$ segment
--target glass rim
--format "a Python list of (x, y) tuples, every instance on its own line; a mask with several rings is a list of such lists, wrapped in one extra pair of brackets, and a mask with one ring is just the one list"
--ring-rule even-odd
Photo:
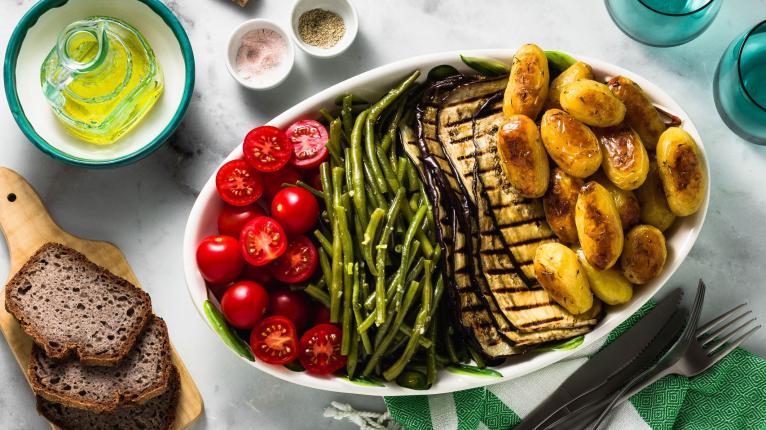
[(737, 68), (739, 83), (748, 99), (761, 109), (761, 110), (766, 111), (766, 106), (760, 103), (751, 95), (746, 86), (743, 79), (741, 62), (744, 49), (750, 37), (762, 26), (766, 25), (766, 20), (763, 20), (755, 25), (752, 29), (748, 31), (743, 40), (737, 55)]
[(638, 0), (643, 6), (659, 14), (666, 15), (664, 16), (678, 17), (690, 15), (701, 11), (711, 5), (711, 4), (717, 0), (709, 0), (703, 5), (694, 10), (688, 12), (680, 13), (671, 13), (662, 11), (655, 8), (645, 3), (645, 0)]

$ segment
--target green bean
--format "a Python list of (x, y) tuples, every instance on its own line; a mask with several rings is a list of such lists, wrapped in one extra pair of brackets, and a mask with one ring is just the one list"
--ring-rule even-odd
[(373, 242), (375, 239), (380, 221), (385, 217), (385, 210), (381, 208), (376, 208), (370, 216), (370, 220), (364, 233), (363, 239), (361, 243), (363, 257), (369, 269), (373, 276), (377, 276), (378, 273), (375, 261), (373, 257)]
[(406, 176), (406, 166), (409, 162), (409, 160), (404, 157), (400, 157), (398, 158), (397, 169), (397, 180), (402, 184), (404, 183)]
[(318, 198), (324, 198), (324, 193), (314, 188), (308, 184), (300, 180), (295, 183), (282, 183), (280, 188), (292, 187), (296, 187), (302, 188), (309, 192)]
[(413, 192), (417, 191), (419, 188), (420, 181), (417, 173), (412, 163), (410, 162), (406, 164), (406, 169), (408, 185), (408, 191)]
[(385, 251), (388, 245), (382, 243), (378, 247), (377, 259), (376, 262), (376, 268), (377, 276), (376, 274), (375, 296), (376, 296), (375, 303), (375, 322), (377, 326), (380, 326), (386, 322), (386, 305), (385, 282), (385, 260), (386, 255)]
[(373, 123), (377, 120), (379, 115), (401, 95), (407, 91), (416, 81), (420, 74), (420, 70), (415, 70), (403, 81), (397, 87), (392, 89), (383, 97), (370, 108), (370, 115)]
[(332, 172), (333, 204), (335, 208), (335, 213), (333, 233), (332, 274), (332, 282), (330, 290), (331, 294), (331, 322), (336, 323), (340, 321), (341, 313), (341, 299), (343, 295), (343, 285), (344, 257), (343, 255), (344, 245), (342, 241), (340, 218), (340, 212), (343, 211), (343, 215), (345, 220), (345, 209), (341, 209), (341, 200), (342, 180), (344, 169), (340, 167), (333, 167)]
[(335, 119), (330, 123), (329, 132), (329, 138), (326, 146), (329, 152), (334, 163), (338, 164), (338, 165), (342, 164), (342, 160), (341, 153), (342, 149), (341, 142), (341, 136), (343, 132), (340, 119)]
[(353, 125), (352, 112), (353, 96), (349, 94), (343, 97), (342, 102), (341, 115), (343, 128), (346, 134), (350, 135), (352, 131)]
[(233, 350), (239, 355), (251, 361), (255, 361), (253, 355), (246, 343), (235, 334), (227, 323), (223, 314), (209, 300), (205, 300), (203, 304), (203, 309), (208, 320), (227, 346)]
[(470, 346), (467, 347), (467, 348), (470, 355), (473, 360), (476, 364), (477, 367), (482, 368), (480, 369), (486, 368), (486, 364), (482, 357)]
[(417, 193), (413, 193), (415, 194), (412, 194), (409, 200), (409, 204), (411, 209), (414, 211), (418, 209), (419, 205), (420, 195)]
[(357, 364), (358, 364), (358, 354), (359, 350), (358, 343), (358, 333), (353, 329), (349, 334), (350, 338), (349, 343), (349, 349), (348, 353), (346, 366), (348, 377), (349, 379), (353, 379)]
[[(426, 347), (426, 377), (428, 385), (430, 386), (434, 384), (436, 380), (438, 362), (437, 364), (436, 351), (436, 342), (435, 342), (437, 331), (437, 318), (431, 317), (431, 324), (429, 328), (429, 335), (434, 341), (430, 346)], [(436, 301), (438, 304), (438, 299)]]
[(348, 95), (343, 95), (337, 96), (334, 102), (337, 105), (341, 106), (345, 97), (351, 96), (352, 105), (353, 104), (368, 104), (370, 103), (366, 100), (356, 95), (352, 94), (346, 94)]
[(397, 108), (391, 120), (382, 140), (381, 145), (384, 151), (388, 150), (394, 139), (406, 104), (404, 100), (398, 102)]
[(351, 161), (352, 161), (350, 153), (351, 149), (349, 148), (344, 148), (344, 156), (342, 164), (343, 164), (345, 171), (345, 185), (347, 190), (353, 191), (353, 169)]
[(370, 120), (370, 116), (368, 115), (365, 125), (365, 137), (364, 137), (366, 161), (370, 169), (380, 191), (384, 194), (388, 192), (388, 187), (381, 167), (378, 161), (376, 153), (376, 138), (374, 126), (376, 121)]
[(434, 291), (434, 305), (432, 309), (430, 317), (435, 320), (435, 314), (439, 306), (444, 290), (444, 286), (443, 277), (439, 277), (436, 284)]
[[(384, 379), (390, 381), (394, 379), (401, 373), (416, 351), (419, 345), (419, 338), (428, 329), (431, 302), (433, 297), (433, 291), (430, 276), (426, 275), (424, 279), (425, 284), (422, 289), (421, 303), (421, 307), (416, 317), (412, 331), (412, 335), (399, 358), (388, 369), (383, 372)], [(431, 269), (431, 262), (427, 260), (425, 266), (426, 273), (430, 273)]]
[(319, 248), (319, 257), (320, 265), (322, 272), (323, 278), (327, 285), (333, 285), (332, 280), (332, 266), (329, 259), (328, 254), (324, 248)]
[(318, 229), (314, 231), (314, 235), (320, 244), (321, 248), (328, 254), (332, 254), (332, 245), (328, 238), (319, 230)]
[(331, 168), (329, 162), (325, 161), (320, 166), (320, 180), (322, 185), (324, 198), (325, 208), (328, 214), (328, 219), (332, 221), (334, 219), (333, 204), (332, 198), (333, 192), (331, 174)]
[(385, 153), (381, 147), (378, 147), (376, 151), (376, 155), (381, 166), (385, 180), (388, 184), (390, 190), (397, 190), (400, 186), (400, 184), (386, 157)]
[(385, 210), (389, 207), (384, 196), (375, 190), (375, 186), (373, 185), (366, 184), (365, 188), (368, 196), (368, 200), (371, 201), (376, 208), (378, 207)]
[[(424, 206), (419, 209), (413, 218), (407, 231), (406, 231), (402, 246), (400, 273), (406, 273), (408, 272), (411, 261), (410, 257), (412, 241), (414, 240), (417, 231), (420, 231), (420, 226), (424, 219), (427, 208)], [(424, 253), (425, 255), (425, 248)]]
[(320, 108), (319, 111), (320, 115), (329, 123), (330, 123), (334, 120), (334, 116), (330, 114), (330, 112), (325, 108)]
[[(433, 253), (433, 246), (428, 238), (425, 233), (419, 225), (415, 233), (417, 238), (421, 243), (423, 250), (424, 255), (429, 258), (431, 258)], [(413, 222), (414, 216), (413, 212), (408, 203), (402, 206), (402, 212), (406, 221), (411, 224)], [(418, 209), (428, 209), (424, 206)]]
[[(359, 264), (355, 262), (354, 267), (352, 295), (352, 307), (357, 328), (363, 321), (362, 308), (359, 301), (360, 289), (360, 277)], [(370, 341), (369, 336), (366, 332), (357, 330), (356, 333), (360, 336), (364, 350), (368, 354), (372, 354), (372, 345)]]
[[(405, 323), (403, 323), (398, 327), (398, 331), (408, 337), (412, 336), (412, 328)], [(425, 348), (430, 348), (434, 342), (429, 338), (421, 335), (419, 342), (420, 345)]]
[[(354, 256), (353, 249), (353, 244), (348, 226), (346, 211), (343, 200), (349, 199), (348, 195), (344, 194), (340, 205), (336, 206), (336, 214), (338, 230), (336, 234), (339, 234), (342, 247), (344, 272), (343, 273), (343, 296), (344, 302), (342, 316), (342, 326), (343, 332), (341, 353), (347, 356), (350, 345), (351, 317), (352, 281)], [(335, 182), (336, 172), (334, 168), (333, 174)], [(342, 171), (338, 173), (342, 176)]]
[(330, 297), (327, 293), (320, 289), (316, 286), (310, 283), (303, 291), (307, 294), (315, 299), (324, 305), (325, 307), (330, 308), (331, 306), (331, 301)]
[(356, 212), (362, 222), (362, 225), (366, 226), (368, 222), (368, 214), (366, 205), (365, 188), (364, 186), (365, 180), (364, 176), (363, 155), (361, 140), (362, 128), (369, 111), (364, 111), (357, 116), (351, 135), (351, 156), (353, 191), (353, 199)]
[[(381, 326), (378, 333), (376, 334), (376, 338), (381, 337), (381, 341), (376, 343), (374, 352), (368, 361), (363, 372), (365, 376), (369, 375), (375, 367), (382, 356), (386, 351), (398, 332), (398, 327), (404, 319), (411, 305), (414, 301), (415, 295), (419, 292), (421, 284), (418, 282), (411, 283), (406, 292), (404, 302), (401, 309), (394, 309), (390, 312), (395, 312), (396, 316), (394, 321), (387, 321), (385, 326)], [(393, 326), (393, 330), (385, 330), (392, 328)]]

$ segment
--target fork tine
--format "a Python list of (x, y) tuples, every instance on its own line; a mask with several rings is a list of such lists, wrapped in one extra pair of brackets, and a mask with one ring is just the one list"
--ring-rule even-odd
[(682, 338), (687, 338), (692, 339), (694, 330), (697, 326), (703, 305), (706, 288), (704, 283), (700, 278), (698, 285), (697, 292), (686, 326), (681, 335)]
[(705, 339), (705, 343), (708, 343), (713, 340), (714, 337), (719, 335), (728, 328), (732, 326), (739, 321), (751, 314), (752, 312), (751, 310), (747, 310), (747, 311), (740, 315), (727, 322), (723, 326), (718, 327), (713, 331), (700, 336), (699, 334), (697, 339), (701, 340)]
[(710, 367), (719, 361), (727, 355), (745, 341), (748, 337), (761, 328), (762, 326), (758, 325), (742, 335), (727, 346), (719, 351), (717, 351), (714, 355), (710, 356), (711, 361), (707, 367), (703, 371)]
[(752, 318), (739, 326), (726, 335), (720, 338), (714, 338), (707, 341), (702, 346), (712, 352), (718, 348), (723, 345), (735, 336), (750, 324), (756, 320), (756, 318)]
[(707, 331), (711, 329), (721, 322), (727, 319), (727, 318), (738, 310), (746, 306), (746, 302), (736, 306), (730, 310), (708, 322), (699, 327), (698, 328), (696, 333), (698, 337), (704, 335)]

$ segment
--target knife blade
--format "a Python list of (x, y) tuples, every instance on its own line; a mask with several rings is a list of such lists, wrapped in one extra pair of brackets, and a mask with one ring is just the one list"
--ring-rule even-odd
[(684, 327), (685, 317), (685, 312), (679, 310), (674, 313), (670, 320), (660, 331), (648, 347), (641, 352), (630, 364), (604, 383), (599, 388), (572, 402), (548, 419), (543, 426), (546, 430), (574, 430), (585, 428), (603, 409), (610, 402), (608, 396), (614, 393), (640, 372), (654, 364), (668, 348), (672, 346)]
[(536, 430), (554, 414), (561, 410), (573, 401), (591, 392), (604, 384), (607, 380), (630, 364), (651, 342), (660, 331), (668, 322), (677, 309), (683, 293), (682, 289), (675, 289), (659, 302), (654, 309), (621, 336), (590, 359), (565, 380), (557, 390), (535, 409), (517, 426), (515, 430)]

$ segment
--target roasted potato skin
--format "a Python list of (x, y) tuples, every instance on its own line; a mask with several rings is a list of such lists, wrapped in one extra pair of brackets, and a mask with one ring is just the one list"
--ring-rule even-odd
[(596, 136), (591, 129), (563, 110), (557, 109), (552, 109), (545, 112), (541, 120), (540, 131), (543, 143), (550, 156), (559, 167), (570, 175), (581, 178), (588, 177), (598, 170), (602, 162), (602, 153)]
[(584, 182), (578, 178), (570, 176), (558, 167), (554, 167), (551, 171), (550, 182), (548, 189), (543, 198), (543, 207), (547, 222), (560, 240), (565, 243), (572, 244), (577, 243), (578, 239), (575, 221), (575, 208), (580, 189)]
[(604, 172), (611, 182), (621, 189), (628, 190), (634, 190), (641, 186), (645, 180), (649, 169), (650, 158), (637, 132), (627, 127), (613, 127), (598, 129), (597, 133), (598, 139), (603, 155), (603, 168)]
[(595, 296), (608, 305), (618, 305), (628, 302), (632, 298), (633, 292), (633, 286), (624, 276), (620, 270), (615, 267), (602, 271), (595, 269), (586, 259), (582, 249), (577, 249), (576, 252), (580, 263), (585, 271), (587, 277), (592, 291)]
[(655, 278), (662, 270), (667, 258), (667, 252), (665, 239), (663, 233), (655, 227), (648, 225), (638, 225), (631, 230), (626, 236), (624, 249), (620, 263), (623, 273), (628, 280), (635, 284), (644, 284)]
[(593, 80), (594, 76), (592, 71), (592, 67), (586, 63), (577, 61), (578, 62), (569, 67), (558, 76), (551, 81), (547, 100), (545, 105), (545, 109), (560, 109), (561, 107), (559, 99), (563, 87), (573, 82), (585, 79)]
[(626, 107), (625, 122), (638, 133), (645, 147), (652, 150), (656, 147), (659, 137), (666, 128), (665, 124), (656, 109), (638, 84), (626, 77), (622, 76), (616, 76), (609, 81), (607, 85), (614, 95), (621, 100)]
[(503, 125), (498, 132), (497, 150), (501, 166), (509, 182), (522, 196), (530, 198), (542, 197), (547, 189), (550, 174), (548, 160), (537, 126), (532, 119), (524, 115), (512, 115)]
[(641, 219), (641, 208), (638, 199), (633, 191), (627, 190), (623, 190), (614, 185), (604, 174), (598, 174), (591, 179), (593, 179), (607, 189), (612, 197), (617, 208), (623, 228), (623, 230), (628, 230), (639, 223)]
[(620, 124), (624, 119), (626, 110), (625, 106), (609, 89), (606, 85), (592, 80), (580, 80), (566, 85), (561, 91), (559, 100), (563, 109), (578, 120), (590, 126), (601, 127), (608, 127)]
[(575, 220), (580, 244), (589, 263), (598, 270), (605, 270), (614, 266), (623, 250), (623, 231), (618, 211), (610, 194), (604, 187), (594, 181), (590, 181), (582, 187), (576, 204)]
[(663, 186), (660, 179), (658, 166), (656, 162), (652, 161), (644, 184), (636, 190), (636, 195), (639, 201), (641, 210), (640, 218), (643, 223), (651, 225), (657, 228), (661, 231), (665, 231), (672, 225), (677, 216), (670, 210)]
[(550, 74), (547, 59), (543, 50), (534, 44), (526, 44), (518, 49), (514, 55), (509, 80), (504, 94), (503, 107), (504, 114), (507, 118), (516, 114), (522, 114), (534, 119), (539, 115), (548, 96)]
[(698, 211), (704, 200), (707, 189), (707, 180), (702, 155), (696, 143), (690, 135), (682, 129), (677, 127), (670, 127), (660, 137), (656, 150), (660, 177), (670, 210), (677, 216), (688, 216)]
[(593, 305), (593, 296), (584, 271), (579, 262), (576, 253), (561, 243), (550, 242), (540, 245), (537, 249), (534, 261), (535, 274), (537, 279), (552, 298), (559, 304), (572, 314), (580, 314), (589, 310)]

